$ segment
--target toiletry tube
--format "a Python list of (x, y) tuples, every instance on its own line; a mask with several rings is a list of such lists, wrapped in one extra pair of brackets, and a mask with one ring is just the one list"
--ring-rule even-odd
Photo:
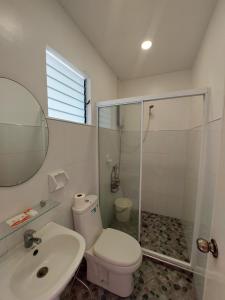
[(82, 193), (78, 193), (73, 195), (74, 205), (75, 208), (81, 208), (82, 206), (83, 203), (84, 205), (84, 201), (86, 197), (86, 194)]

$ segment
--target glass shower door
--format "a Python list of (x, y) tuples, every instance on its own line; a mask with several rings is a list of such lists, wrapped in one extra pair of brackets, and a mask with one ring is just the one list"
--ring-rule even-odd
[(140, 165), (141, 143), (141, 103), (127, 104), (102, 107), (98, 107), (98, 137), (99, 159), (99, 193), (101, 214), (104, 228), (109, 227), (123, 231), (138, 239), (139, 231), (140, 179)]
[(145, 102), (144, 104), (142, 160), (142, 216), (141, 237), (140, 241), (143, 248), (149, 253), (177, 263), (181, 261), (183, 265), (188, 266), (191, 262), (192, 251), (193, 243), (195, 239), (194, 232), (196, 217), (197, 194), (198, 188), (201, 151), (203, 120), (203, 96), (193, 96), (191, 97), (184, 97)]

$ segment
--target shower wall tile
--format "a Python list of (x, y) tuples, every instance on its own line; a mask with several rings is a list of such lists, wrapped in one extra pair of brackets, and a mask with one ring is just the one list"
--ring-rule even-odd
[[(118, 164), (119, 162), (119, 131), (105, 128), (99, 128), (99, 151), (100, 155), (99, 166), (99, 173), (100, 183), (99, 187), (100, 189), (99, 193), (100, 197), (102, 219), (104, 227), (108, 227), (112, 220), (114, 212), (114, 200), (122, 193), (119, 190), (118, 193), (111, 193), (110, 187), (111, 181), (111, 173), (113, 165)], [(111, 163), (107, 163), (107, 157), (111, 159)]]
[(144, 103), (144, 124), (143, 128), (147, 128), (149, 116), (149, 104), (154, 105), (151, 116), (150, 125), (150, 130), (161, 130), (159, 131), (167, 130), (171, 131), (184, 130), (190, 128), (190, 105), (191, 97), (185, 98), (180, 97), (182, 98), (170, 99), (170, 101), (158, 100)]
[(183, 225), (186, 240), (187, 240), (189, 255), (191, 250), (194, 222), (194, 216), (197, 193), (198, 175), (200, 154), (201, 136), (201, 127), (197, 127), (189, 130), (162, 130), (148, 132), (143, 147), (142, 201), (142, 209), (154, 213), (179, 218)]
[(122, 152), (124, 153), (135, 154), (133, 155), (137, 154), (139, 155), (140, 150), (141, 136), (140, 132), (137, 127), (137, 130), (135, 131), (128, 130), (130, 131), (123, 130), (122, 133)]
[(149, 131), (146, 135), (146, 131), (143, 132), (143, 136), (146, 136), (146, 138), (143, 144), (143, 152), (146, 153), (168, 154), (169, 153), (183, 154), (185, 150), (186, 146), (186, 130), (157, 130), (155, 131)]
[(121, 184), (123, 195), (130, 198), (133, 204), (133, 208), (137, 210), (139, 207), (140, 173), (140, 149), (141, 140), (140, 131), (123, 130), (122, 137), (122, 142), (121, 165)]
[(161, 130), (157, 131), (149, 131), (143, 144), (142, 186), (142, 209), (154, 213), (165, 215), (167, 216), (181, 218), (182, 214), (182, 208), (184, 197), (184, 186), (185, 180), (186, 158), (187, 130)]

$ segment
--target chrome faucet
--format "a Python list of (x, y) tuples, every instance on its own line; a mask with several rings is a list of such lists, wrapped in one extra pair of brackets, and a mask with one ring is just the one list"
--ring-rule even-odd
[(36, 232), (35, 230), (29, 229), (24, 232), (24, 247), (27, 248), (31, 248), (35, 242), (35, 244), (40, 244), (42, 240), (40, 239), (42, 238), (38, 238), (33, 236)]

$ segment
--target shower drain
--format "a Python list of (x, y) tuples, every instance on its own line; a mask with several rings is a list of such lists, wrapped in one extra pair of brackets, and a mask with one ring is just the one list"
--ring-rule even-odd
[(48, 271), (48, 267), (43, 267), (39, 269), (36, 275), (37, 275), (38, 278), (42, 278), (47, 275)]

